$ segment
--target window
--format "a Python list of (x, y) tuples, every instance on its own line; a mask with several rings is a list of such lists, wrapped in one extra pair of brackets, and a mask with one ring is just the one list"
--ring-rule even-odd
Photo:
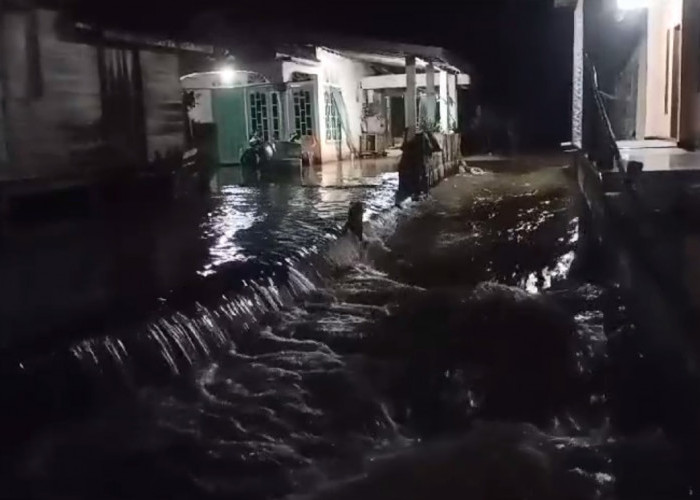
[(325, 92), (325, 112), (326, 134), (326, 141), (340, 141), (341, 137), (340, 123), (340, 119), (337, 106), (333, 98), (332, 91), (328, 88)]
[(295, 131), (301, 136), (313, 136), (313, 131), (312, 123), (311, 92), (308, 90), (295, 90), (293, 93), (294, 119)]
[(275, 92), (270, 95), (272, 104), (271, 106), (272, 130), (272, 136), (274, 140), (279, 140), (281, 135), (281, 115), (280, 111), (281, 109), (280, 98), (279, 93)]
[(270, 133), (268, 117), (268, 107), (266, 94), (261, 92), (254, 92), (249, 95), (250, 109), (250, 119), (251, 133), (257, 132), (263, 140), (267, 141), (270, 140)]

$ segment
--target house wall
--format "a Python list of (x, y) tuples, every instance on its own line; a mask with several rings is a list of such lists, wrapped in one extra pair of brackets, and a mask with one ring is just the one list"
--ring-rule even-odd
[[(683, 0), (653, 0), (650, 4), (648, 17), (647, 62), (647, 98), (645, 136), (671, 137), (671, 92), (670, 85), (673, 64), (669, 63), (667, 72), (667, 35), (671, 41), (671, 46), (668, 47), (669, 61), (672, 61), (673, 49), (673, 28), (682, 22)], [(666, 102), (667, 82), (669, 82), (668, 95), (668, 106)]]
[(681, 72), (681, 102), (680, 133), (679, 142), (684, 146), (691, 148), (697, 148), (700, 144), (700, 3), (695, 0), (683, 0)]
[[(640, 68), (643, 61), (642, 51), (646, 51), (646, 44), (642, 40), (615, 81), (614, 94), (617, 98), (608, 104), (611, 123), (615, 136), (619, 140), (626, 140), (637, 138), (637, 118), (639, 110), (639, 94), (644, 91), (644, 86), (640, 84)], [(643, 138), (643, 129), (640, 137)]]
[[(312, 112), (314, 138), (302, 137), (301, 142), (304, 153), (315, 162), (322, 162), (323, 143), (321, 132), (321, 122), (324, 118), (323, 109), (319, 107), (319, 101), (323, 96), (319, 89), (319, 83), (322, 79), (322, 69), (319, 63), (306, 63), (298, 61), (283, 61), (282, 66), (282, 81), (287, 83), (287, 90), (282, 97), (284, 101), (283, 109), (285, 110), (284, 123), (284, 132), (283, 137), (288, 137), (295, 132), (294, 119), (294, 107), (292, 91), (292, 86), (301, 87), (307, 86), (313, 95), (314, 108)], [(311, 75), (312, 79), (310, 82), (291, 84), (294, 72)]]
[(182, 90), (179, 79), (179, 59), (177, 54), (145, 50), (141, 50), (140, 55), (143, 84), (143, 98), (144, 104), (146, 140), (148, 161), (153, 161), (159, 158), (182, 154), (183, 144), (185, 133), (185, 115), (182, 103)]
[(101, 113), (100, 89), (96, 47), (66, 42), (58, 39), (54, 26), (57, 19), (57, 12), (41, 11), (8, 11), (2, 17), (2, 56), (4, 70), (7, 149), (10, 157), (5, 174), (11, 178), (56, 175), (78, 168), (89, 160), (100, 146), (100, 132), (99, 125)]
[(330, 85), (340, 88), (344, 99), (348, 117), (348, 125), (351, 135), (350, 139), (358, 152), (360, 146), (359, 141), (362, 130), (362, 100), (361, 81), (363, 77), (372, 74), (368, 66), (363, 63), (356, 62), (322, 48), (317, 48), (317, 57), (321, 62), (321, 75), (319, 83), (318, 106), (320, 121), (320, 133), (321, 153), (323, 161), (333, 161), (339, 157), (348, 158), (351, 152), (347, 144), (347, 139), (343, 131), (343, 139), (339, 144), (331, 141), (326, 141), (325, 103), (325, 92)]
[(60, 14), (56, 11), (38, 9), (4, 10), (0, 22), (2, 74), (5, 98), (5, 132), (9, 162), (0, 168), (0, 178), (21, 179), (87, 175), (106, 169), (145, 165), (147, 160), (182, 152), (185, 140), (185, 123), (182, 108), (178, 55), (161, 49), (103, 48), (87, 43), (66, 39), (58, 32)]

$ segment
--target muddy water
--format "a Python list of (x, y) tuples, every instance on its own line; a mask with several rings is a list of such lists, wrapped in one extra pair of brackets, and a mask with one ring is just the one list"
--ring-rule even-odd
[[(392, 209), (395, 176), (383, 174), (350, 190), (265, 187), (232, 187), (223, 189), (224, 203), (206, 219), (210, 256), (200, 270), (204, 292), (193, 306), (170, 305), (136, 332), (114, 332), (75, 342), (37, 364), (29, 388), (47, 374), (57, 377), (53, 408), (83, 407), (36, 429), (30, 440), (15, 447), (6, 463), (5, 493), (8, 498), (223, 498), (260, 499), (293, 497), (314, 498), (683, 498), (693, 496), (683, 455), (654, 420), (640, 415), (632, 432), (622, 428), (623, 413), (635, 413), (633, 400), (621, 397), (639, 381), (610, 347), (608, 338), (628, 337), (633, 329), (614, 290), (585, 281), (576, 262), (578, 229), (570, 182), (559, 164), (539, 168), (517, 173), (464, 174), (446, 181), (425, 200)], [(357, 199), (367, 203), (366, 242), (336, 235), (348, 203)], [(242, 278), (230, 270), (256, 269)], [(61, 361), (61, 369), (41, 367)]]

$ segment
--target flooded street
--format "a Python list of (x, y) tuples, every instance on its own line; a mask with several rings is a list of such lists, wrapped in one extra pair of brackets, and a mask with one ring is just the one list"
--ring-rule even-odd
[[(119, 214), (109, 222), (88, 220), (36, 234), (18, 234), (6, 251), (6, 269), (35, 269), (31, 279), (6, 281), (2, 313), (4, 340), (2, 427), (3, 431), (2, 498), (55, 499), (280, 499), (285, 497), (316, 499), (516, 499), (673, 499), (693, 497), (687, 459), (667, 431), (647, 384), (655, 373), (639, 360), (648, 354), (633, 342), (634, 328), (612, 283), (593, 283), (577, 256), (579, 231), (573, 183), (561, 158), (542, 158), (529, 165), (513, 162), (494, 170), (472, 169), (444, 181), (427, 198), (394, 206), (398, 177), (391, 163), (327, 166), (284, 181), (245, 177), (241, 171), (221, 171), (217, 193), (208, 205), (183, 212)], [(341, 233), (351, 201), (365, 204), (365, 242)], [(63, 235), (56, 252), (28, 254), (21, 249)], [(79, 305), (70, 311), (60, 307), (61, 299)]]

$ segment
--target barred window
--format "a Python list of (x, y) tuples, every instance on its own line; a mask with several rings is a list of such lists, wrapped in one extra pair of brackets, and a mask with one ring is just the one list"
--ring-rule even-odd
[(308, 90), (295, 90), (293, 94), (294, 118), (295, 130), (300, 136), (309, 136), (313, 135), (312, 118), (312, 105), (311, 92)]
[(250, 120), (251, 132), (257, 132), (263, 140), (268, 141), (270, 138), (270, 134), (268, 118), (268, 106), (266, 96), (266, 94), (259, 92), (254, 92), (249, 95), (250, 107)]
[(272, 136), (274, 140), (279, 140), (281, 133), (280, 126), (281, 128), (281, 116), (280, 111), (281, 107), (279, 94), (275, 92), (270, 95), (272, 102), (271, 106), (272, 128)]
[(338, 141), (341, 139), (340, 120), (337, 106), (333, 98), (331, 90), (327, 89), (325, 92), (325, 112), (326, 134), (326, 141)]

